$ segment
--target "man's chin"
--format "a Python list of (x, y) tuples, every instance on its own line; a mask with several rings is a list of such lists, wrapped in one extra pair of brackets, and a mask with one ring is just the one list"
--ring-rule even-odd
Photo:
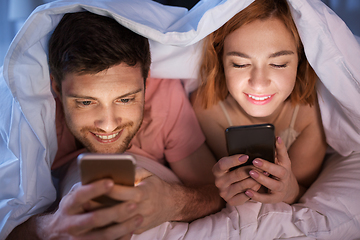
[(79, 142), (81, 142), (86, 149), (90, 152), (95, 153), (122, 153), (126, 151), (131, 140), (133, 136), (132, 134), (131, 137), (125, 137), (125, 139), (119, 139), (115, 142), (101, 143), (91, 138), (81, 137), (77, 138)]
[(98, 153), (113, 154), (118, 153), (122, 153), (127, 149), (125, 148), (115, 148), (117, 149), (111, 148), (106, 148), (102, 147), (104, 148), (91, 148), (87, 149), (89, 152)]
[(123, 153), (127, 148), (127, 146), (122, 146), (124, 145), (118, 146), (107, 146), (101, 145), (103, 146), (98, 146), (98, 144), (86, 144), (85, 147), (89, 152), (96, 153), (103, 153), (110, 154), (119, 153)]

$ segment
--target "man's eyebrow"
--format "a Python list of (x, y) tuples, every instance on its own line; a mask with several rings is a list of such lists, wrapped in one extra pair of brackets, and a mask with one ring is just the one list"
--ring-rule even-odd
[(120, 96), (116, 97), (119, 98), (123, 98), (140, 92), (144, 89), (142, 88), (140, 88), (131, 92), (129, 92)]
[(269, 58), (273, 58), (286, 55), (290, 55), (294, 54), (294, 52), (289, 50), (282, 50), (284, 51), (280, 51), (269, 55)]
[[(92, 100), (97, 100), (96, 98), (89, 96), (83, 95), (69, 94), (68, 97), (73, 98), (80, 98)], [(117, 99), (119, 98), (123, 98), (142, 91), (143, 89), (144, 88), (140, 88), (131, 92), (129, 92), (125, 94), (118, 96)]]
[(240, 52), (232, 51), (233, 52), (229, 52), (225, 55), (228, 56), (235, 56), (239, 57), (246, 58), (250, 59), (251, 57), (248, 55), (244, 53)]

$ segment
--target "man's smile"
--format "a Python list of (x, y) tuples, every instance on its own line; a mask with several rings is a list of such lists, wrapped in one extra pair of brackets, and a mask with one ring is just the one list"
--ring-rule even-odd
[(123, 133), (123, 128), (122, 130), (116, 133), (106, 134), (100, 134), (91, 132), (97, 141), (101, 142), (102, 143), (110, 143), (114, 142), (119, 139), (119, 136), (120, 138), (122, 131)]

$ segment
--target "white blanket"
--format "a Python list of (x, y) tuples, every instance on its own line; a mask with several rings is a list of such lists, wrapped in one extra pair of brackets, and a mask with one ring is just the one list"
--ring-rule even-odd
[[(350, 156), (344, 157), (338, 154), (333, 154), (326, 160), (323, 170), (318, 178), (297, 204), (289, 205), (284, 203), (272, 204), (264, 204), (253, 202), (248, 202), (241, 206), (233, 207), (228, 205), (221, 211), (190, 223), (172, 222), (167, 222), (139, 235), (134, 235), (131, 240), (147, 240), (178, 239), (191, 240), (198, 239), (215, 240), (224, 239), (245, 240), (256, 239), (260, 240), (269, 239), (322, 239), (343, 240), (360, 238), (360, 210), (358, 202), (353, 200), (360, 197), (359, 185), (360, 167), (360, 153), (355, 153)], [(175, 182), (179, 181), (175, 175), (164, 166), (150, 159), (135, 155), (138, 166), (146, 169), (168, 182)], [(81, 184), (76, 162), (72, 163), (62, 185), (62, 195), (66, 194), (75, 184)]]
[[(15, 226), (23, 222), (32, 215), (43, 211), (54, 201), (56, 193), (51, 181), (50, 168), (57, 149), (55, 125), (55, 105), (50, 86), (47, 58), (47, 42), (53, 30), (60, 20), (64, 13), (86, 10), (99, 14), (111, 16), (130, 29), (150, 39), (153, 62), (151, 70), (152, 77), (180, 78), (184, 79), (186, 90), (191, 92), (196, 86), (196, 77), (201, 47), (201, 39), (216, 29), (238, 12), (250, 4), (254, 0), (202, 0), (190, 12), (183, 8), (169, 7), (147, 0), (105, 0), (101, 1), (77, 0), (60, 0), (37, 8), (30, 16), (11, 44), (0, 72), (0, 198), (0, 239), (4, 239)], [(309, 61), (320, 78), (318, 83), (321, 112), (328, 143), (342, 155), (348, 155), (355, 151), (360, 152), (360, 47), (355, 38), (340, 18), (319, 0), (288, 0), (290, 4)], [(330, 186), (322, 183), (312, 191), (320, 193), (307, 199), (303, 208), (299, 205), (290, 206), (283, 204), (273, 205), (278, 210), (292, 212), (284, 221), (274, 220), (273, 224), (288, 224), (290, 219), (301, 219), (304, 224), (296, 225), (303, 234), (308, 234), (305, 225), (314, 226), (313, 221), (317, 222), (317, 208), (313, 208), (312, 201), (323, 206), (323, 202), (331, 202), (333, 208), (339, 210), (334, 214), (327, 215), (327, 204), (320, 212), (324, 217), (318, 228), (309, 232), (316, 234), (349, 231), (351, 236), (359, 235), (358, 210), (360, 206), (355, 206), (360, 184), (351, 184), (348, 175), (343, 175), (344, 182), (338, 183), (350, 188), (349, 195), (341, 194), (337, 191), (324, 200), (322, 194)], [(232, 223), (233, 209), (227, 209), (229, 226), (236, 226), (236, 222)], [(270, 232), (272, 228), (271, 222), (261, 221), (257, 225), (263, 223)], [(345, 224), (342, 216), (347, 216), (352, 220)], [(331, 227), (338, 223), (343, 223), (336, 231)], [(234, 234), (227, 227), (222, 234)], [(255, 215), (259, 204), (252, 204)], [(355, 166), (349, 170), (357, 171), (360, 166)], [(348, 159), (359, 158), (356, 153)], [(241, 216), (241, 222), (246, 221)], [(281, 228), (286, 233), (287, 228)], [(330, 172), (330, 176), (336, 173)]]

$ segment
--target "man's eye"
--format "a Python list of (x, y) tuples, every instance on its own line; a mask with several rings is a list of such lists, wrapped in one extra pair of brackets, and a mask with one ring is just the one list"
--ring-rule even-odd
[(87, 106), (91, 104), (91, 101), (81, 101), (81, 104), (85, 106)]
[(128, 103), (132, 101), (133, 100), (135, 99), (133, 98), (124, 98), (120, 99), (121, 103)]

